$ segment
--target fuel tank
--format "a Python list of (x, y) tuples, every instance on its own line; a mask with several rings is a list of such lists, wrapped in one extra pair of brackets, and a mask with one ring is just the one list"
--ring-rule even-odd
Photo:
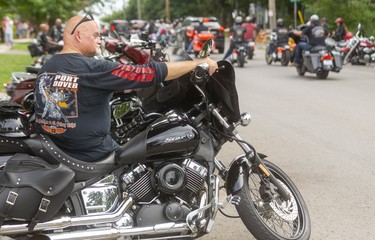
[(176, 158), (187, 155), (195, 151), (199, 145), (200, 139), (199, 133), (194, 127), (190, 125), (186, 118), (180, 114), (174, 111), (171, 111), (151, 124), (148, 128), (141, 132), (129, 141), (118, 150), (116, 159), (119, 164), (139, 163), (159, 160), (165, 158)]

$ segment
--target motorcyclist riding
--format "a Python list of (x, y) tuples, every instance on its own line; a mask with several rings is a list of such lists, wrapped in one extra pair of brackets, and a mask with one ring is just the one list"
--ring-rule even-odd
[(241, 16), (237, 16), (234, 24), (230, 29), (231, 36), (231, 40), (229, 48), (225, 54), (223, 58), (223, 60), (224, 60), (230, 56), (235, 46), (235, 43), (241, 43), (246, 42), (244, 37), (246, 30), (246, 28), (241, 25), (243, 20)]
[(320, 25), (318, 16), (314, 14), (314, 15), (311, 16), (310, 21), (310, 25), (309, 25), (301, 31), (293, 30), (293, 34), (300, 36), (305, 35), (309, 41), (305, 42), (299, 42), (297, 46), (295, 54), (294, 63), (297, 67), (298, 66), (302, 63), (302, 51), (305, 50), (309, 50), (313, 47), (318, 45), (325, 46), (325, 39), (328, 35), (328, 33), (329, 33), (327, 29)]
[(244, 36), (246, 41), (253, 40), (254, 42), (255, 38), (255, 32), (257, 28), (257, 24), (254, 23), (254, 18), (248, 16), (245, 18), (245, 22), (241, 25), (246, 28), (246, 32)]
[(268, 53), (270, 55), (278, 48), (276, 47), (281, 47), (288, 44), (289, 38), (288, 33), (288, 29), (284, 27), (284, 21), (282, 18), (278, 18), (280, 19), (277, 19), (277, 27), (271, 32), (275, 32), (277, 35), (277, 39), (275, 40), (271, 40), (269, 44)]

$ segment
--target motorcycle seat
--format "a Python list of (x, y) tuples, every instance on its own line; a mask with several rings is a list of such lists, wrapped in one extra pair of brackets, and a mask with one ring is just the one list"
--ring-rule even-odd
[(326, 47), (324, 46), (319, 45), (315, 46), (309, 50), (311, 54), (312, 53), (316, 53), (322, 50), (326, 50)]
[[(78, 180), (86, 180), (91, 178), (94, 176), (107, 172), (109, 170), (114, 168), (115, 164), (115, 152), (111, 153), (108, 155), (94, 162), (87, 162), (76, 159), (67, 154), (60, 149), (47, 135), (39, 134), (33, 134), (29, 137), (23, 138), (8, 138), (0, 137), (0, 148), (9, 149), (9, 153), (23, 152), (32, 155), (38, 156), (50, 163), (53, 164), (61, 163), (71, 168), (76, 174), (75, 179)], [(0, 151), (0, 152), (4, 154), (4, 151)]]

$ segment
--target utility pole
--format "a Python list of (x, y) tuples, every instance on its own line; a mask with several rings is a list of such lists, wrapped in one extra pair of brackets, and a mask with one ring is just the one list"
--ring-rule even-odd
[(268, 0), (269, 9), (268, 12), (269, 19), (270, 29), (272, 29), (276, 28), (276, 1), (274, 0)]
[(141, 0), (137, 0), (137, 5), (138, 15), (138, 19), (142, 19), (141, 12)]
[(170, 17), (170, 0), (165, 0), (166, 10), (165, 8), (166, 12), (166, 21), (170, 21), (171, 20)]

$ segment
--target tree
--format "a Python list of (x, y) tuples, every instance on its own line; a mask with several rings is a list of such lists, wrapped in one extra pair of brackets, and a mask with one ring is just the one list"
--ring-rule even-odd
[(7, 15), (15, 17), (15, 16), (19, 16), (20, 20), (24, 21), (28, 20), (33, 24), (37, 26), (43, 22), (48, 22), (51, 24), (53, 24), (56, 18), (60, 18), (64, 21), (75, 15), (80, 11), (93, 4), (104, 1), (105, 0), (72, 0), (68, 1), (42, 0), (0, 0), (0, 12), (3, 16)]
[(338, 0), (334, 1), (328, 0), (316, 0), (314, 1), (304, 1), (304, 5), (306, 6), (306, 13), (312, 14), (315, 13), (319, 15), (319, 17), (327, 17), (330, 29), (332, 30), (336, 29), (335, 20), (339, 17), (343, 18), (344, 22), (347, 26), (349, 30), (355, 33), (359, 22), (361, 24), (368, 35), (375, 34), (375, 24), (374, 26), (375, 18), (375, 4), (370, 0)]

